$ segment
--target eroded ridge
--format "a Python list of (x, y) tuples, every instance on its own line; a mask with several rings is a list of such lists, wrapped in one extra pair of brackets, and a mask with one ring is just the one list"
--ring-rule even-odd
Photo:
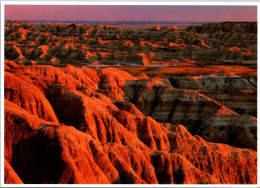
[[(5, 61), (5, 79), (9, 84), (5, 86), (5, 171), (6, 183), (122, 183), (233, 183), (256, 183), (256, 165), (257, 153), (254, 149), (256, 136), (253, 130), (256, 126), (256, 117), (240, 115), (198, 91), (179, 89), (174, 88), (169, 81), (158, 78), (150, 78), (146, 76), (135, 77), (126, 72), (114, 68), (94, 69), (85, 67), (80, 69), (71, 65), (63, 68), (39, 65), (32, 67), (18, 65), (11, 61)], [(224, 139), (230, 134), (229, 130), (245, 130), (247, 137), (234, 136), (229, 139)], [(201, 122), (196, 122), (196, 116), (203, 117)], [(185, 114), (187, 121), (183, 121), (181, 114)], [(215, 135), (209, 137), (206, 133), (214, 133)], [(194, 126), (201, 131), (194, 132)], [(36, 102), (28, 104), (28, 99)], [(167, 123), (162, 120), (165, 115)], [(235, 147), (229, 146), (230, 142)]]

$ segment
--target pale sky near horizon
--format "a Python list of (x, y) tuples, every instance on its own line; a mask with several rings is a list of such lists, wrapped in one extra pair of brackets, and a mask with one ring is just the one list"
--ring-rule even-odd
[(168, 6), (159, 5), (161, 6), (155, 5), (114, 5), (5, 5), (5, 20), (39, 20), (62, 21), (162, 21), (185, 22), (189, 22), (194, 21), (198, 22), (209, 21), (257, 21), (257, 6), (191, 6), (193, 5), (184, 6), (166, 5)]

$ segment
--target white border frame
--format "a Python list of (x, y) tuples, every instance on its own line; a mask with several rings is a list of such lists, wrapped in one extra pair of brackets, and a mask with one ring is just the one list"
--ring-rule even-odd
[[(260, 2), (236, 2), (232, 1), (226, 2), (189, 2), (172, 2), (164, 1), (160, 2), (150, 1), (139, 1), (141, 2), (133, 1), (96, 1), (90, 1), (86, 2), (82, 1), (73, 1), (75, 2), (67, 1), (9, 1), (1, 1), (1, 62), (1, 77), (0, 81), (1, 85), (1, 96), (0, 100), (1, 104), (1, 117), (0, 115), (1, 130), (1, 187), (260, 187), (260, 177), (259, 170), (260, 166), (259, 157), (260, 148), (259, 143), (259, 139), (257, 136), (257, 184), (199, 184), (142, 184), (143, 185), (137, 184), (5, 184), (4, 181), (4, 25), (5, 21), (4, 16), (4, 9), (5, 5), (192, 5), (197, 5), (216, 6), (220, 5), (226, 6), (230, 5), (231, 6), (251, 6), (257, 6), (257, 22), (258, 35), (260, 30)], [(257, 50), (259, 56), (260, 52), (260, 45), (259, 34), (257, 37), (257, 44), (258, 48)], [(257, 116), (260, 117), (260, 113), (258, 109), (260, 102), (257, 99)], [(257, 128), (257, 134), (259, 137), (260, 128)], [(259, 72), (260, 70), (259, 66), (257, 64), (257, 72)], [(258, 99), (260, 95), (258, 90)]]

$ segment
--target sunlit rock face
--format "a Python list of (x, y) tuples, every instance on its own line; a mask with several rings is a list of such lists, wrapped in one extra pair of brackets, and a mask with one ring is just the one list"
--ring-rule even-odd
[[(240, 149), (225, 145), (230, 144), (238, 147), (255, 148), (256, 130), (256, 118), (249, 116), (239, 115), (216, 101), (196, 91), (173, 88), (169, 81), (156, 78), (139, 79), (126, 72), (109, 68), (98, 71), (88, 68), (76, 68), (71, 66), (64, 68), (52, 68), (43, 66), (13, 69), (7, 61), (6, 81), (12, 80), (16, 87), (5, 95), (5, 131), (6, 143), (5, 158), (13, 170), (9, 168), (7, 182), (40, 183), (195, 183), (254, 183), (256, 179), (256, 152), (248, 149)], [(28, 98), (28, 92), (23, 92), (22, 88), (28, 85), (36, 91), (43, 94), (43, 99), (31, 98), (37, 100), (36, 104), (41, 110), (26, 106), (22, 101)], [(236, 130), (244, 131), (243, 137), (234, 135)], [(204, 138), (190, 134), (188, 130), (200, 135)], [(228, 174), (223, 174), (224, 169), (233, 172)], [(238, 168), (243, 173), (239, 175), (235, 173)], [(6, 91), (12, 86), (11, 82), (6, 87)], [(40, 107), (45, 106), (49, 105), (48, 109)], [(217, 144), (212, 142), (219, 142), (226, 144)], [(17, 90), (19, 96), (12, 90)], [(47, 117), (39, 114), (49, 114)], [(48, 75), (44, 75), (47, 68)], [(114, 72), (107, 75), (107, 71)], [(30, 97), (34, 97), (32, 91)], [(234, 136), (230, 136), (230, 130)], [(205, 162), (210, 159), (211, 163)], [(58, 76), (54, 76), (58, 72)]]
[[(4, 93), (4, 135), (5, 141), (4, 162), (5, 183), (10, 184), (169, 184), (257, 184), (257, 118), (256, 114), (257, 78), (256, 66), (254, 62), (256, 58), (256, 35), (254, 23), (225, 23), (181, 28), (169, 26), (161, 26), (149, 28), (122, 28), (108, 25), (94, 26), (79, 24), (36, 24), (20, 21), (6, 22), (5, 32)], [(228, 51), (222, 56), (218, 56), (221, 60), (208, 63), (221, 51)], [(231, 60), (235, 56), (237, 61), (228, 63), (223, 60)], [(238, 39), (242, 42), (240, 46), (233, 46)], [(199, 61), (196, 57), (204, 58), (208, 61)], [(251, 41), (251, 46), (245, 45)]]
[[(79, 24), (42, 24), (19, 21), (9, 21), (5, 23), (5, 57), (10, 60), (19, 60), (24, 64), (28, 65), (37, 64), (90, 64), (97, 62), (115, 64), (123, 64), (142, 65), (147, 66), (160, 64), (165, 65), (178, 66), (182, 65), (190, 66), (193, 60), (215, 60), (240, 61), (244, 60), (256, 61), (257, 46), (257, 34), (256, 29), (258, 25), (254, 22), (229, 22), (188, 26), (187, 28), (169, 27), (165, 26), (158, 28), (156, 27), (148, 29), (131, 27), (125, 28), (107, 25), (100, 26)], [(184, 59), (185, 65), (181, 62), (173, 62), (174, 59)], [(185, 61), (190, 59), (192, 61)]]

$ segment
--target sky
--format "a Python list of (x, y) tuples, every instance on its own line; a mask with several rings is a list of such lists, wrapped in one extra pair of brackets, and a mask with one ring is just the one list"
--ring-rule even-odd
[(5, 5), (5, 20), (39, 20), (62, 21), (161, 21), (184, 22), (191, 22), (196, 21), (196, 22), (219, 21), (257, 21), (257, 6), (169, 6), (171, 5), (163, 6), (152, 6), (147, 5), (143, 6), (137, 5)]

